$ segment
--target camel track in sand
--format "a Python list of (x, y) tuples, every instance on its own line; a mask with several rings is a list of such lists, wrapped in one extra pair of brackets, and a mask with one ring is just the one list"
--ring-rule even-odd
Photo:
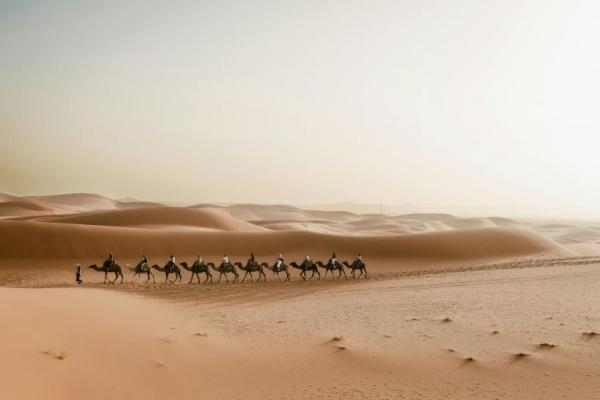
[[(303, 281), (296, 277), (287, 282), (272, 279), (266, 282), (242, 283), (201, 284), (195, 283), (189, 284), (185, 282), (176, 284), (168, 283), (138, 283), (126, 282), (122, 284), (110, 285), (99, 283), (83, 283), (81, 287), (124, 291), (135, 294), (179, 302), (192, 302), (201, 301), (207, 303), (215, 302), (231, 304), (252, 302), (257, 303), (265, 302), (275, 299), (287, 299), (314, 293), (335, 285), (357, 285), (375, 281), (395, 280), (410, 277), (466, 272), (493, 270), (572, 266), (600, 264), (600, 257), (587, 256), (583, 257), (548, 257), (528, 258), (496, 263), (471, 265), (467, 266), (427, 270), (425, 269), (391, 273), (373, 273), (369, 275), (369, 279), (327, 279)], [(64, 283), (14, 284), (14, 281), (2, 279), (6, 286), (12, 286), (32, 288), (48, 288), (71, 287), (75, 284)]]

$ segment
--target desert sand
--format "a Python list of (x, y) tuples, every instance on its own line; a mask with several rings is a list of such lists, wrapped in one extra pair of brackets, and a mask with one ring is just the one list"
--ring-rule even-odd
[[(445, 214), (384, 215), (312, 210), (282, 205), (212, 205), (170, 206), (145, 202), (122, 202), (91, 194), (22, 197), (1, 194), (0, 203), (0, 306), (2, 310), (2, 393), (4, 398), (33, 399), (117, 398), (347, 399), (600, 399), (600, 290), (600, 231), (591, 223), (511, 220), (497, 217), (461, 218)], [(314, 259), (326, 260), (333, 250), (345, 261), (362, 252), (369, 270), (370, 279), (328, 279), (303, 281), (292, 271), (292, 282), (282, 282), (268, 274), (269, 282), (234, 284), (187, 284), (190, 272), (184, 271), (183, 284), (167, 284), (159, 273), (156, 285), (130, 281), (133, 274), (126, 270), (123, 285), (103, 285), (103, 274), (84, 268), (82, 285), (73, 284), (73, 265), (101, 263), (111, 250), (123, 267), (134, 264), (144, 252), (152, 263), (164, 264), (169, 253), (189, 263), (198, 255), (216, 262), (226, 253), (235, 261), (244, 261), (252, 250), (260, 261), (273, 263), (276, 253), (283, 252), (287, 262), (299, 259), (308, 251)]]

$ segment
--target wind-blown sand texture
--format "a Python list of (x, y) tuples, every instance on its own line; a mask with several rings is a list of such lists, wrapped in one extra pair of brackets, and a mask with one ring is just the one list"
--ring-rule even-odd
[[(468, 399), (600, 399), (600, 311), (598, 230), (592, 225), (534, 223), (490, 217), (465, 219), (443, 214), (417, 214), (400, 216), (360, 215), (346, 212), (305, 210), (289, 206), (261, 206), (253, 205), (176, 207), (144, 202), (121, 202), (92, 194), (24, 197), (0, 195), (0, 284), (0, 294), (3, 398), (34, 399), (118, 398), (347, 399)], [(280, 282), (268, 272), (269, 282), (236, 284), (188, 285), (189, 272), (184, 271), (183, 284), (164, 284), (164, 275), (156, 273), (157, 284), (132, 283), (125, 265), (135, 263), (143, 253), (162, 266), (170, 253), (190, 263), (197, 254), (217, 262), (225, 252), (235, 261), (244, 261), (252, 250), (260, 260), (273, 264), (276, 253), (283, 252), (287, 261), (298, 260), (307, 252), (324, 262), (334, 249), (344, 261), (361, 251), (368, 265), (371, 280), (333, 279), (302, 281), (293, 269), (291, 282)], [(74, 263), (99, 263), (113, 250), (125, 271), (125, 285), (102, 285), (103, 274), (84, 269), (82, 286), (72, 284)]]

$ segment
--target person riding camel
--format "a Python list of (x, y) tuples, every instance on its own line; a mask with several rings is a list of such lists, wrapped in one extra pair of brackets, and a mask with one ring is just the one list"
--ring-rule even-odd
[(254, 266), (255, 262), (256, 264), (256, 260), (253, 252), (252, 254), (251, 252), (250, 257), (248, 260), (248, 264), (250, 267)]
[(309, 254), (307, 253), (306, 252), (303, 263), (304, 264), (307, 266), (309, 266), (311, 264), (311, 260)]
[(334, 251), (330, 260), (330, 264), (332, 267), (336, 267), (339, 262), (338, 260), (335, 252)]
[(230, 265), (230, 261), (228, 256), (226, 255), (224, 255), (223, 260), (223, 266), (228, 266)]
[(196, 262), (198, 265), (202, 265), (204, 264), (203, 259), (200, 255), (197, 258)]
[(353, 264), (356, 263), (358, 265), (360, 265), (363, 261), (361, 254), (359, 253), (356, 257), (353, 263)]
[(147, 257), (148, 256), (143, 255), (142, 259), (141, 260), (138, 265), (139, 267), (143, 269), (145, 264), (146, 269), (148, 267), (149, 261)]
[(108, 259), (103, 262), (103, 269), (108, 270), (114, 263), (115, 265), (115, 259), (112, 252), (109, 252), (109, 254)]
[(283, 265), (284, 260), (282, 255), (283, 254), (279, 253), (276, 260), (276, 270), (280, 272)]
[(177, 266), (175, 257), (173, 256), (175, 255), (170, 255), (168, 263), (170, 265), (168, 266), (175, 267)]

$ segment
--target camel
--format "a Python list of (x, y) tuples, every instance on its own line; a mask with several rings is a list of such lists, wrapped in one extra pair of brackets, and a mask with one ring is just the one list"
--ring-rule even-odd
[(281, 280), (279, 276), (279, 272), (284, 272), (286, 275), (286, 279), (285, 277), (284, 281), (289, 281), (290, 279), (290, 275), (288, 267), (283, 261), (280, 268), (277, 267), (277, 263), (276, 263), (272, 266), (265, 265), (265, 267), (271, 271), (272, 271), (273, 275), (273, 278), (276, 274), (278, 278), (278, 280)]
[[(162, 272), (165, 272), (165, 282), (169, 282), (174, 283), (179, 279), (180, 283), (181, 281), (181, 271), (177, 265), (170, 261), (163, 267), (161, 267), (155, 264), (152, 267), (152, 268)], [(168, 277), (171, 273), (175, 274), (175, 279), (172, 281), (169, 280)]]
[(211, 263), (211, 268), (216, 271), (220, 272), (218, 283), (221, 281), (222, 276), (225, 276), (226, 280), (226, 282), (229, 282), (227, 274), (229, 273), (233, 273), (235, 277), (233, 282), (237, 282), (239, 279), (239, 275), (234, 265), (235, 264), (229, 263), (227, 264), (221, 263), (219, 267), (218, 268), (214, 266), (215, 265)]
[(257, 282), (259, 282), (262, 276), (266, 283), (266, 275), (264, 272), (263, 268), (268, 268), (268, 263), (259, 263), (256, 261), (251, 261), (249, 259), (245, 267), (239, 262), (234, 263), (240, 270), (245, 271), (244, 277), (241, 282), (243, 283), (248, 275), (250, 275), (251, 282), (253, 282), (252, 272), (258, 272), (259, 276)]
[(185, 269), (192, 272), (189, 283), (193, 283), (192, 282), (194, 274), (197, 278), (198, 283), (200, 283), (199, 273), (204, 273), (206, 276), (204, 283), (208, 283), (209, 279), (211, 284), (213, 282), (212, 275), (210, 271), (210, 267), (214, 268), (214, 263), (210, 263), (199, 262), (196, 260), (192, 266), (189, 268), (187, 262), (181, 262), (180, 265)]
[[(121, 284), (123, 281), (123, 275), (121, 267), (117, 264), (113, 262), (109, 265), (101, 267), (99, 267), (95, 264), (89, 266), (88, 268), (97, 271), (105, 273), (104, 278), (104, 283), (109, 283), (114, 284), (120, 276), (121, 280), (120, 281)], [(110, 271), (115, 273), (115, 279), (112, 281), (108, 280), (107, 275)]]
[[(368, 276), (366, 266), (363, 262), (357, 259), (350, 264), (344, 260), (343, 265), (350, 269), (351, 269), (351, 274), (354, 279), (359, 278), (363, 275), (363, 271), (366, 279), (368, 279)], [(355, 275), (355, 271), (357, 270), (361, 271), (357, 278)]]
[(132, 281), (136, 279), (134, 278), (139, 275), (141, 279), (141, 274), (145, 274), (147, 275), (147, 279), (145, 283), (149, 282), (150, 278), (154, 279), (153, 280), (153, 283), (155, 283), (155, 277), (151, 269), (147, 263), (143, 263), (139, 262), (135, 267), (129, 267), (127, 268), (131, 271), (135, 273), (134, 274), (132, 278)]
[(299, 265), (295, 262), (291, 262), (290, 265), (291, 266), (297, 269), (301, 269), (300, 275), (304, 281), (305, 279), (306, 281), (306, 272), (308, 271), (312, 271), (312, 274), (310, 278), (311, 279), (314, 277), (315, 273), (318, 275), (320, 281), (321, 275), (319, 271), (318, 270), (317, 265), (311, 261), (309, 261), (305, 260), (302, 264)]
[(344, 277), (347, 278), (347, 276), (343, 268), (343, 265), (338, 262), (340, 261), (333, 263), (330, 259), (327, 264), (322, 263), (321, 261), (317, 261), (316, 264), (320, 267), (326, 269), (325, 276), (327, 275), (330, 271), (333, 278), (333, 273), (336, 269), (338, 272), (338, 280), (341, 276), (343, 272)]

